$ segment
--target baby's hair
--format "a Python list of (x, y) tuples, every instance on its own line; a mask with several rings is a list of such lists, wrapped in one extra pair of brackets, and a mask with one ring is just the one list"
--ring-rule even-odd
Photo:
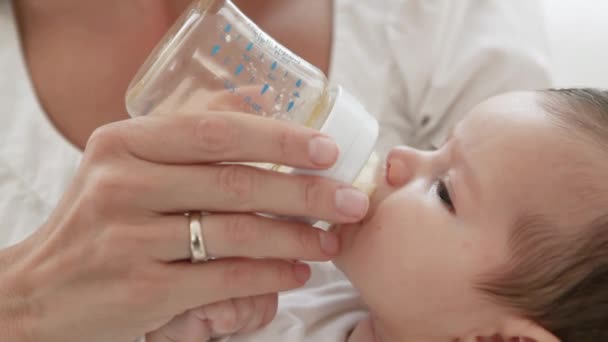
[[(491, 298), (544, 327), (563, 341), (589, 342), (608, 341), (608, 205), (604, 214), (590, 219), (580, 227), (574, 227), (567, 231), (576, 232), (567, 236), (559, 235), (555, 227), (559, 224), (539, 216), (522, 217), (517, 223), (510, 239), (511, 259), (507, 267), (485, 277), (477, 286)], [(598, 159), (608, 160), (608, 91), (593, 89), (552, 89), (540, 92), (540, 104), (557, 124), (581, 139), (599, 147)]]

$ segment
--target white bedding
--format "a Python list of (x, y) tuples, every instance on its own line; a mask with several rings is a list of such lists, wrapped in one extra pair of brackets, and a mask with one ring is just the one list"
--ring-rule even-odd
[(560, 87), (575, 86), (608, 87), (608, 50), (606, 46), (608, 39), (608, 22), (605, 18), (608, 11), (608, 2), (600, 0), (584, 0), (580, 1), (568, 0), (543, 0), (546, 17), (546, 26), (553, 60), (552, 69), (555, 85)]

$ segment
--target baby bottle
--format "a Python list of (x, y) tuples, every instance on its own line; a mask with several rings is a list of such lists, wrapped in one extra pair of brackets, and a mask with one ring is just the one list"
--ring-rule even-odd
[[(378, 135), (378, 124), (356, 99), (340, 86), (330, 85), (324, 74), (318, 69), (281, 45), (265, 33), (248, 18), (229, 0), (198, 0), (193, 2), (173, 26), (148, 58), (131, 83), (126, 95), (127, 109), (131, 116), (153, 115), (176, 115), (180, 113), (197, 113), (203, 110), (241, 112), (276, 119), (284, 120), (316, 129), (333, 138), (339, 146), (340, 152), (338, 160), (332, 168), (320, 171), (293, 169), (277, 165), (254, 164), (258, 166), (289, 173), (318, 175), (349, 183), (353, 183), (372, 155)], [(370, 181), (363, 181), (369, 189)]]

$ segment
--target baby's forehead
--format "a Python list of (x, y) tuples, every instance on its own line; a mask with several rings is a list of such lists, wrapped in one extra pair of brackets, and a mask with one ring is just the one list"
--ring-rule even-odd
[(454, 129), (455, 132), (462, 131), (462, 135), (479, 134), (491, 135), (508, 129), (519, 129), (536, 125), (545, 126), (548, 122), (545, 121), (547, 114), (541, 103), (538, 94), (533, 92), (515, 92), (492, 97), (480, 103), (471, 109), (459, 124)]
[(562, 127), (558, 127), (538, 102), (538, 95), (531, 93), (516, 93), (493, 98), (474, 108), (469, 115), (455, 130), (454, 135), (471, 166), (478, 175), (482, 192), (489, 194), (484, 197), (492, 202), (490, 207), (504, 215), (513, 216), (532, 213), (550, 216), (577, 216), (598, 202), (608, 203), (602, 196), (608, 198), (608, 183), (603, 180), (603, 170), (608, 169), (608, 158), (604, 152), (600, 160), (594, 147), (587, 143), (573, 138)]

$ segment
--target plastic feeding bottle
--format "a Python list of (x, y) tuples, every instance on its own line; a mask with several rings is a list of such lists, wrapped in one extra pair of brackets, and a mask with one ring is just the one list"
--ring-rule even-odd
[[(331, 86), (322, 72), (281, 45), (265, 33), (250, 20), (229, 0), (198, 0), (191, 4), (155, 49), (134, 78), (126, 94), (126, 106), (131, 116), (150, 115), (176, 115), (180, 113), (199, 113), (204, 110), (239, 112), (288, 121), (316, 129), (333, 138), (339, 146), (340, 152), (337, 162), (331, 169), (319, 171), (293, 169), (276, 165), (254, 164), (258, 166), (291, 173), (318, 175), (349, 183), (353, 183), (372, 155), (378, 135), (378, 124), (356, 99), (339, 86)], [(361, 182), (368, 192), (371, 181), (366, 180)]]

